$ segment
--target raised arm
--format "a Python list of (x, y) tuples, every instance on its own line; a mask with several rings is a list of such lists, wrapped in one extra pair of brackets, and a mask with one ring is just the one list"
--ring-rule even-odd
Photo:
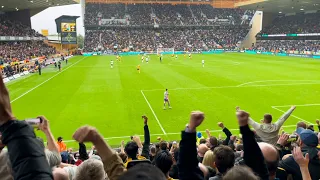
[[(251, 128), (254, 128), (256, 130), (260, 129), (260, 124), (256, 122), (250, 117), (249, 116), (248, 123), (249, 125), (253, 127)], [(236, 112), (237, 112), (241, 111), (239, 106), (236, 107)]]
[(222, 122), (219, 122), (218, 125), (221, 129), (222, 127), (222, 129), (226, 136), (226, 138), (223, 142), (223, 145), (228, 145), (230, 138), (232, 135), (232, 133), (226, 128)]
[(46, 158), (45, 153), (39, 142), (36, 138), (33, 128), (24, 121), (18, 121), (13, 119), (15, 119), (12, 113), (11, 108), (10, 100), (8, 91), (3, 82), (2, 74), (0, 72), (0, 131), (2, 134), (2, 143), (6, 145), (8, 149), (9, 158), (12, 166), (13, 174), (15, 180), (26, 179), (35, 179), (52, 180), (53, 178), (52, 173)]
[(45, 135), (47, 140), (47, 146), (48, 150), (56, 152), (59, 152), (57, 143), (55, 141), (53, 134), (51, 133), (50, 124), (49, 126), (49, 122), (44, 116), (40, 116), (37, 118), (40, 118), (42, 122), (40, 123), (39, 128), (42, 132), (44, 132)]
[(73, 138), (77, 141), (82, 143), (83, 142), (92, 142), (99, 153), (100, 156), (104, 165), (104, 169), (106, 173), (107, 173), (110, 180), (115, 180), (119, 178), (119, 177), (123, 172), (125, 168), (121, 159), (111, 147), (105, 142), (103, 138), (98, 132), (95, 128), (88, 126), (84, 126), (82, 127), (81, 127), (74, 133)]
[(246, 165), (250, 167), (255, 173), (257, 173), (262, 180), (267, 180), (269, 179), (269, 175), (267, 167), (265, 163), (263, 155), (255, 139), (254, 134), (250, 129), (248, 125), (249, 118), (249, 114), (247, 112), (243, 111), (238, 111), (237, 114), (238, 123), (240, 127), (240, 131), (242, 135), (243, 141), (244, 158)]
[(144, 122), (144, 138), (145, 140), (143, 144), (142, 151), (141, 155), (147, 159), (149, 159), (150, 147), (149, 149), (150, 143), (150, 134), (148, 126), (148, 118), (145, 116), (143, 116)]
[(300, 147), (295, 147), (293, 151), (293, 157), (296, 162), (299, 166), (301, 173), (302, 176), (302, 180), (311, 180), (311, 178), (308, 167), (309, 161), (309, 155), (310, 154), (306, 153), (305, 158), (303, 155)]
[(295, 109), (297, 107), (293, 106), (289, 109), (289, 110), (282, 115), (275, 123), (275, 125), (276, 125), (279, 130), (280, 128), (283, 124), (289, 117)]
[(180, 148), (178, 164), (179, 174), (179, 179), (182, 180), (202, 180), (204, 179), (203, 174), (198, 165), (197, 153), (196, 144), (196, 127), (197, 127), (203, 122), (204, 118), (204, 113), (197, 111), (191, 113), (191, 115), (189, 123), (185, 130), (186, 131), (182, 131), (182, 139), (180, 142)]

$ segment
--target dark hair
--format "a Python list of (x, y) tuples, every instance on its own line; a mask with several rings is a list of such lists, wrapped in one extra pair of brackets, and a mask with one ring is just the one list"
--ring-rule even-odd
[(118, 180), (166, 180), (166, 178), (162, 172), (157, 168), (150, 164), (144, 163), (140, 163), (129, 169), (118, 178)]
[(264, 117), (265, 122), (267, 123), (271, 123), (272, 121), (272, 115), (270, 114), (265, 114)]
[(248, 166), (240, 165), (242, 166), (235, 166), (228, 171), (223, 177), (223, 180), (244, 180), (242, 179), (251, 180), (258, 180), (260, 179), (256, 176), (255, 175), (250, 168), (246, 167)]
[(217, 168), (221, 174), (225, 174), (226, 173), (228, 169), (232, 168), (234, 165), (235, 160), (235, 156), (233, 151), (230, 147), (222, 145), (217, 147), (216, 147), (213, 152), (214, 152), (214, 161)]
[(165, 90), (168, 91), (168, 89)]
[(130, 158), (134, 159), (132, 160), (137, 159), (136, 155), (137, 157), (139, 147), (138, 147), (137, 143), (133, 141), (129, 141), (126, 145), (125, 147), (125, 151), (129, 158)]
[(153, 146), (150, 148), (150, 152), (154, 154), (156, 153), (156, 148), (157, 147)]
[(206, 139), (200, 139), (200, 144), (206, 144)]
[(58, 137), (58, 139), (57, 139), (59, 142), (63, 140), (63, 138), (62, 137)]
[(161, 150), (167, 150), (168, 148), (168, 143), (165, 141), (161, 141), (159, 144), (160, 151)]
[(212, 145), (211, 150), (213, 151), (215, 147), (219, 146), (218, 145), (218, 141), (216, 137), (212, 136), (209, 138), (210, 145), (211, 144)]
[(156, 155), (155, 160), (155, 166), (159, 168), (164, 174), (165, 176), (168, 173), (171, 168), (172, 164), (173, 166), (173, 161), (172, 156), (169, 151), (165, 150), (163, 151), (161, 151)]

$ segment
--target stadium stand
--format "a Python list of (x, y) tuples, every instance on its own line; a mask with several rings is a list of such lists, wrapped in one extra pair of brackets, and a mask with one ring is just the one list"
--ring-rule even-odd
[(263, 51), (270, 51), (275, 52), (280, 51), (285, 52), (296, 51), (301, 52), (302, 55), (306, 51), (314, 52), (315, 53), (320, 51), (320, 42), (316, 40), (270, 40), (261, 40), (263, 41), (259, 41), (255, 46), (256, 49)]
[(286, 16), (284, 15), (275, 18), (271, 25), (268, 26), (262, 30), (261, 34), (280, 34), (301, 33), (319, 33), (320, 25), (320, 21), (318, 17), (320, 16), (320, 12), (316, 12), (318, 13), (309, 13), (307, 14), (303, 13), (299, 13), (295, 15)]
[[(115, 47), (124, 50), (132, 50), (137, 51), (141, 50), (154, 51), (159, 47), (166, 48), (174, 48), (181, 51), (187, 50), (191, 51), (206, 50), (216, 48), (235, 48), (240, 41), (245, 37), (250, 27), (241, 25), (242, 21), (242, 17), (246, 11), (239, 9), (222, 9), (214, 8), (209, 5), (182, 5), (160, 4), (94, 4), (88, 3), (86, 7), (85, 26), (92, 27), (99, 27), (100, 30), (90, 28), (86, 28), (85, 51), (111, 50)], [(120, 15), (115, 12), (121, 12)], [(153, 28), (157, 26), (161, 28)], [(102, 26), (105, 30), (101, 30)], [(123, 26), (127, 27), (124, 30)]]

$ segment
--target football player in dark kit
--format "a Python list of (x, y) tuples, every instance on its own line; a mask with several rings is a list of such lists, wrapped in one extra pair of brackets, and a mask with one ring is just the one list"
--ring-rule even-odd
[(61, 61), (59, 61), (58, 64), (58, 68), (61, 73)]
[(41, 75), (41, 63), (40, 65), (39, 63), (38, 68), (39, 75)]

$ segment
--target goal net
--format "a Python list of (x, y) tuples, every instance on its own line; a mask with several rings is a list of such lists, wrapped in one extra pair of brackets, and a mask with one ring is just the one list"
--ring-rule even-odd
[(174, 54), (175, 53), (174, 48), (157, 48), (157, 52), (158, 56), (160, 54)]

